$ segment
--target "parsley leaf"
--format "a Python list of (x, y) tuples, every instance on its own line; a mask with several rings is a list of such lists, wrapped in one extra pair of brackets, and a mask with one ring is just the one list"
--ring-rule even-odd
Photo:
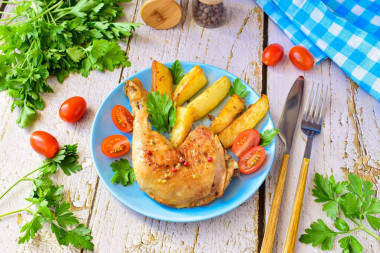
[(240, 96), (243, 100), (249, 93), (250, 92), (246, 91), (246, 88), (244, 84), (243, 84), (239, 78), (236, 78), (231, 86), (229, 90), (229, 95), (232, 96), (234, 94), (238, 94), (236, 95)]
[(321, 244), (321, 249), (324, 250), (331, 250), (333, 245), (334, 238), (336, 237), (337, 233), (333, 231), (320, 219), (318, 219), (318, 222), (313, 222), (308, 229), (304, 230), (307, 234), (302, 234), (299, 240), (304, 243), (307, 244), (312, 243), (313, 247), (317, 246)]
[(367, 215), (365, 216), (367, 220), (371, 227), (375, 230), (379, 230), (380, 228), (380, 218), (376, 217), (372, 215)]
[(70, 204), (64, 201), (60, 204), (56, 204), (55, 207), (55, 219), (57, 222), (61, 227), (65, 228), (68, 226), (70, 226), (75, 225), (79, 223), (78, 219), (73, 215), (73, 213), (69, 211), (70, 205)]
[(19, 238), (18, 243), (21, 244), (29, 241), (29, 240), (34, 238), (36, 233), (42, 228), (42, 224), (46, 222), (45, 221), (41, 216), (35, 216), (31, 221), (27, 223), (22, 227), (20, 233), (25, 232), (25, 234)]
[(169, 69), (173, 78), (173, 81), (174, 85), (178, 85), (180, 81), (181, 81), (184, 76), (184, 72), (183, 68), (181, 64), (178, 60), (176, 60)]
[(150, 114), (149, 118), (151, 123), (155, 129), (157, 131), (161, 133), (166, 132), (170, 132), (175, 123), (176, 117), (176, 103), (172, 101), (165, 92), (162, 96), (158, 91), (149, 93), (147, 97), (147, 101), (146, 106), (147, 104), (148, 113)]
[(270, 129), (266, 130), (262, 133), (260, 133), (260, 141), (259, 145), (261, 146), (265, 146), (269, 145), (274, 137), (279, 133), (279, 129)]
[(343, 248), (343, 253), (359, 253), (363, 251), (363, 247), (362, 246), (357, 239), (353, 236), (348, 236), (343, 238), (338, 241), (340, 243), (340, 247)]
[(375, 191), (371, 189), (373, 185), (372, 184), (372, 183), (368, 181), (364, 182), (364, 180), (356, 175), (351, 173), (348, 177), (350, 182), (350, 183), (347, 188), (349, 191), (357, 195), (362, 198), (366, 196), (374, 195)]
[[(314, 179), (314, 188), (312, 191), (316, 202), (326, 202), (323, 206), (322, 210), (327, 212), (328, 217), (335, 218), (334, 227), (342, 232), (336, 232), (330, 229), (321, 219), (311, 224), (310, 229), (305, 230), (306, 234), (301, 235), (300, 241), (304, 243), (312, 243), (313, 246), (322, 245), (322, 250), (331, 249), (336, 236), (342, 234), (349, 234), (338, 241), (344, 252), (362, 252), (363, 248), (359, 241), (353, 236), (352, 232), (358, 230), (362, 230), (380, 241), (380, 237), (363, 226), (363, 221), (365, 218), (374, 230), (380, 230), (380, 218), (370, 214), (380, 214), (380, 200), (376, 198), (372, 183), (361, 178), (351, 173), (348, 176), (349, 182), (346, 181), (336, 182), (333, 176), (325, 177), (317, 173)], [(357, 227), (351, 229), (344, 218), (338, 217), (339, 209), (343, 212), (344, 216), (352, 221)]]
[(112, 169), (115, 173), (111, 180), (111, 183), (116, 184), (120, 183), (124, 186), (131, 184), (135, 181), (135, 176), (133, 168), (130, 165), (128, 160), (126, 159), (121, 158), (120, 160), (117, 160), (111, 163), (110, 165)]
[(82, 170), (82, 166), (80, 165), (78, 165), (78, 158), (79, 156), (77, 154), (77, 144), (73, 144), (75, 145), (66, 145), (62, 148), (65, 150), (65, 154), (64, 152), (65, 157), (59, 162), (59, 165), (63, 172), (67, 175), (71, 175), (71, 173), (75, 173)]
[(91, 230), (84, 225), (82, 223), (72, 230), (66, 230), (59, 226), (53, 223), (51, 223), (51, 228), (52, 232), (56, 235), (57, 240), (61, 245), (65, 245), (65, 246), (69, 245), (69, 243), (75, 246), (76, 247), (80, 247), (84, 249), (94, 250), (93, 249), (93, 244), (91, 241), (93, 237), (90, 234)]
[(337, 218), (334, 223), (334, 225), (338, 230), (342, 231), (347, 232), (349, 231), (349, 227), (346, 221), (340, 218)]

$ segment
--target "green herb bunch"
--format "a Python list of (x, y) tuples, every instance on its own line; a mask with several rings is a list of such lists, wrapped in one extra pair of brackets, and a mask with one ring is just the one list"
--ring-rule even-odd
[(16, 121), (21, 128), (27, 127), (35, 118), (37, 110), (44, 110), (44, 104), (39, 94), (46, 92), (54, 92), (45, 79), (54, 74), (60, 83), (72, 72), (77, 72), (86, 78), (91, 70), (112, 71), (116, 68), (130, 66), (128, 58), (117, 42), (129, 37), (139, 24), (114, 22), (117, 18), (124, 15), (118, 2), (126, 2), (130, 0), (46, 0), (37, 1), (7, 1), (7, 3), (15, 5), (10, 17), (1, 19), (0, 32), (0, 91), (6, 91), (14, 100), (11, 108), (12, 112), (16, 107), (22, 108)]
[[(21, 244), (27, 242), (35, 237), (36, 233), (42, 228), (44, 223), (50, 223), (51, 231), (54, 233), (59, 244), (66, 245), (72, 244), (73, 246), (93, 250), (92, 236), (90, 234), (90, 229), (84, 225), (79, 223), (78, 219), (69, 210), (70, 204), (63, 200), (63, 185), (56, 186), (50, 178), (59, 168), (68, 176), (82, 170), (82, 166), (78, 165), (77, 145), (65, 145), (54, 158), (45, 160), (42, 166), (29, 173), (20, 179), (10, 187), (0, 196), (0, 200), (14, 187), (21, 182), (26, 181), (31, 181), (33, 185), (31, 194), (26, 200), (32, 204), (24, 208), (13, 211), (0, 215), (0, 218), (13, 214), (21, 212), (28, 212), (34, 217), (21, 228), (21, 233), (25, 233), (19, 239), (18, 243)], [(31, 175), (38, 172), (37, 178), (30, 178)]]
[[(326, 212), (327, 216), (334, 219), (334, 226), (336, 230), (331, 229), (325, 224), (323, 220), (319, 219), (311, 224), (310, 228), (305, 230), (306, 234), (301, 235), (300, 241), (306, 244), (312, 243), (314, 247), (320, 245), (322, 250), (331, 250), (336, 236), (341, 235), (346, 235), (338, 241), (344, 253), (355, 253), (363, 251), (363, 247), (355, 237), (353, 231), (362, 230), (380, 241), (380, 237), (368, 228), (364, 226), (365, 219), (371, 227), (377, 232), (380, 228), (380, 218), (374, 216), (380, 213), (380, 200), (375, 195), (372, 183), (364, 180), (356, 175), (350, 173), (348, 177), (349, 181), (336, 182), (333, 176), (324, 178), (323, 176), (317, 173), (314, 180), (315, 185), (313, 190), (313, 194), (316, 198), (316, 202), (324, 203), (322, 210)], [(346, 221), (349, 220), (356, 225), (353, 229)], [(338, 217), (340, 213), (342, 213), (346, 219)]]

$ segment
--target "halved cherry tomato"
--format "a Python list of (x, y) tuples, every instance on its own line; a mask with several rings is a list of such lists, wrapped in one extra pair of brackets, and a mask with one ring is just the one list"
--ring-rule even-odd
[(101, 149), (104, 155), (108, 156), (113, 158), (121, 156), (125, 154), (129, 151), (130, 147), (130, 144), (126, 136), (120, 135), (112, 135), (107, 137), (103, 140), (103, 141), (101, 145)]
[(257, 170), (263, 163), (265, 159), (265, 149), (261, 146), (256, 146), (251, 148), (246, 152), (245, 152), (239, 160), (238, 163), (240, 172), (244, 174), (248, 174), (253, 172)]
[(133, 130), (133, 117), (129, 111), (124, 107), (120, 105), (115, 105), (112, 110), (112, 119), (116, 127), (123, 132), (129, 132)]
[(235, 140), (232, 146), (232, 150), (234, 154), (238, 157), (239, 157), (244, 153), (250, 148), (259, 144), (260, 140), (260, 136), (259, 132), (255, 129), (247, 129), (239, 134)]
[(314, 65), (314, 59), (312, 55), (305, 47), (299, 45), (294, 47), (289, 51), (289, 58), (293, 65), (301, 70), (302, 70), (306, 71), (311, 69)]
[(66, 100), (61, 106), (59, 110), (59, 115), (62, 120), (69, 123), (74, 123), (81, 119), (86, 111), (87, 107), (87, 104), (85, 99), (81, 97), (77, 96), (75, 96)]
[(277, 64), (280, 62), (284, 55), (284, 51), (283, 47), (279, 44), (277, 42), (266, 47), (263, 52), (262, 56), (262, 60), (264, 64), (268, 66), (272, 66)]
[(30, 139), (30, 143), (35, 152), (48, 158), (52, 158), (57, 154), (59, 150), (59, 146), (58, 142), (55, 137), (48, 133), (44, 131), (36, 131), (31, 134)]

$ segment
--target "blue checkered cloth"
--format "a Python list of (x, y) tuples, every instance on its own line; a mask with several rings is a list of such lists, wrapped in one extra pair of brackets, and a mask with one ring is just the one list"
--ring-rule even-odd
[(272, 0), (256, 0), (268, 15), (285, 33), (295, 44), (300, 44), (308, 48), (315, 58), (316, 63), (321, 62), (327, 56), (333, 61), (362, 88), (380, 102), (380, 8), (379, 4), (368, 0), (360, 0), (356, 1), (350, 0), (325, 0), (321, 1), (315, 0)]

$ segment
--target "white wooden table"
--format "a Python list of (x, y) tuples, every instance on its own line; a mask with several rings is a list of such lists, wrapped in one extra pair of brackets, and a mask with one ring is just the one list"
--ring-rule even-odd
[[(29, 136), (35, 130), (45, 130), (55, 135), (61, 145), (79, 143), (80, 161), (84, 170), (67, 178), (61, 171), (55, 177), (57, 182), (65, 185), (65, 196), (75, 214), (91, 228), (96, 252), (259, 252), (276, 182), (283, 146), (278, 140), (276, 158), (268, 177), (260, 189), (246, 202), (229, 213), (210, 220), (191, 223), (172, 223), (155, 220), (138, 214), (119, 203), (99, 179), (91, 157), (90, 144), (90, 133), (95, 114), (106, 96), (125, 78), (151, 65), (153, 58), (163, 63), (177, 59), (211, 64), (227, 70), (243, 79), (259, 94), (267, 94), (270, 100), (270, 113), (277, 126), (287, 93), (298, 75), (305, 75), (307, 93), (312, 83), (322, 83), (330, 85), (330, 97), (321, 136), (315, 138), (299, 231), (299, 235), (318, 217), (332, 224), (322, 211), (320, 204), (315, 203), (311, 191), (313, 179), (316, 172), (327, 175), (333, 173), (337, 180), (347, 179), (348, 172), (355, 172), (375, 184), (379, 195), (380, 139), (380, 104), (356, 85), (333, 63), (326, 61), (305, 73), (295, 68), (286, 56), (276, 67), (265, 67), (261, 61), (261, 54), (266, 45), (277, 42), (283, 45), (286, 54), (293, 45), (288, 39), (252, 0), (231, 0), (232, 16), (227, 25), (217, 29), (204, 29), (196, 25), (192, 17), (190, 0), (182, 0), (183, 20), (173, 29), (161, 31), (145, 26), (140, 27), (130, 41), (122, 44), (131, 60), (132, 67), (104, 73), (92, 72), (87, 79), (75, 74), (66, 79), (61, 86), (53, 77), (49, 81), (56, 93), (42, 95), (47, 107), (38, 116), (38, 120), (27, 129), (21, 129), (15, 124), (17, 113), (10, 113), (12, 100), (2, 92), (0, 102), (0, 192), (4, 191), (17, 179), (41, 164), (41, 157), (33, 152), (29, 144)], [(20, 228), (31, 216), (26, 213), (0, 219), (0, 252), (80, 252), (76, 248), (60, 246), (48, 228), (41, 230), (31, 242), (21, 245), (17, 244)], [(306, 139), (297, 127), (292, 150), (275, 243), (274, 252), (282, 252)], [(62, 101), (76, 95), (83, 96), (87, 100), (88, 110), (83, 119), (74, 125), (63, 123), (57, 114)], [(24, 182), (9, 193), (0, 203), (0, 213), (24, 207), (28, 203), (24, 199), (32, 189), (28, 182)], [(125, 21), (142, 22), (139, 14), (141, 3), (137, 0), (125, 4)], [(363, 232), (357, 232), (357, 236), (367, 252), (379, 252), (379, 243)], [(322, 250), (297, 242), (296, 252), (318, 252)], [(336, 239), (334, 252), (341, 252)]]

